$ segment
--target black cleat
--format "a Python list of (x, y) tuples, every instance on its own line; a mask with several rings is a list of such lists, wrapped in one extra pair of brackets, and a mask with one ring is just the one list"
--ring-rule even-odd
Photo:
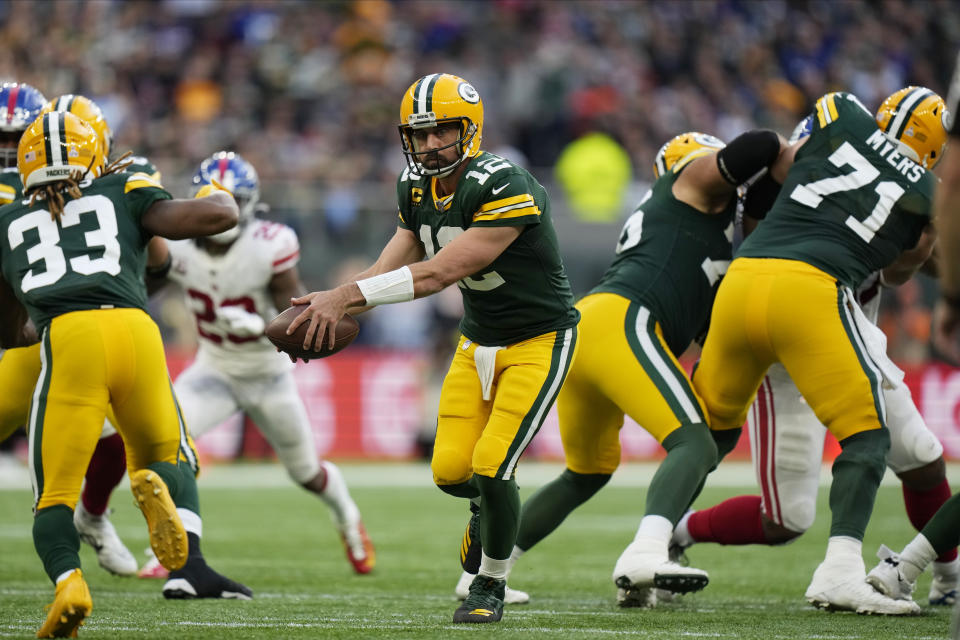
[(480, 525), (479, 506), (471, 502), (470, 507), (472, 514), (463, 536), (460, 552), (460, 559), (463, 570), (474, 575), (478, 574), (481, 561), (482, 552), (480, 530)]
[(218, 573), (208, 566), (202, 558), (196, 559), (191, 557), (182, 569), (170, 572), (169, 578), (162, 588), (163, 596), (167, 599), (180, 599), (213, 598), (250, 600), (254, 596), (251, 589)]
[(454, 614), (453, 623), (489, 623), (501, 621), (503, 612), (503, 602), (505, 594), (506, 581), (493, 578), (486, 576), (478, 575), (470, 585), (469, 594)]

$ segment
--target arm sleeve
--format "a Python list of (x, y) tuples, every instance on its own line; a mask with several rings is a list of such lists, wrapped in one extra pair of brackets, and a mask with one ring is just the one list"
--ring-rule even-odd
[(716, 154), (716, 160), (719, 171), (725, 180), (735, 186), (742, 184), (763, 170), (769, 167), (778, 157), (780, 150), (780, 138), (775, 132), (765, 129), (758, 129), (743, 133), (728, 144)]

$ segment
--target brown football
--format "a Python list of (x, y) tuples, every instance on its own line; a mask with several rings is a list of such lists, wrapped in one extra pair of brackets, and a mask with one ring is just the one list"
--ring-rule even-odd
[(304, 350), (303, 345), (310, 322), (302, 323), (293, 334), (287, 335), (286, 331), (289, 324), (309, 305), (296, 305), (287, 309), (271, 320), (265, 329), (265, 334), (272, 344), (285, 353), (304, 360), (327, 357), (341, 351), (353, 342), (359, 331), (359, 324), (351, 315), (345, 314), (338, 323), (335, 334), (335, 344), (332, 349), (328, 349), (326, 337), (323, 341), (322, 349), (318, 351), (311, 350)]

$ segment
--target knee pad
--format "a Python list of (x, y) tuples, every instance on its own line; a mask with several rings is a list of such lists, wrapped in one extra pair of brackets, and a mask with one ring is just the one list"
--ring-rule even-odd
[(473, 474), (471, 458), (458, 449), (447, 447), (440, 449), (435, 449), (431, 463), (434, 482), (439, 486), (459, 484), (468, 481)]
[[(795, 534), (791, 537), (797, 537), (811, 527), (815, 519), (816, 513), (816, 495), (811, 498), (807, 496), (781, 496), (781, 509), (779, 525)], [(793, 538), (789, 537), (782, 542), (786, 542)]]

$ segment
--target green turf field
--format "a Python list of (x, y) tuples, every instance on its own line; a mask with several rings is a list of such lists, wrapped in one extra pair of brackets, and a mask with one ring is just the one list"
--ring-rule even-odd
[[(377, 569), (369, 576), (353, 575), (322, 503), (287, 484), (275, 466), (264, 473), (233, 466), (226, 474), (214, 470), (201, 479), (205, 555), (213, 567), (249, 585), (256, 593), (254, 601), (165, 601), (160, 594), (161, 582), (111, 577), (97, 566), (94, 552), (85, 546), (81, 555), (94, 600), (94, 612), (80, 632), (80, 638), (397, 638), (446, 638), (480, 634), (500, 638), (721, 638), (759, 640), (804, 638), (927, 639), (948, 637), (949, 611), (925, 607), (921, 617), (902, 619), (826, 613), (809, 608), (802, 596), (812, 572), (823, 556), (828, 524), (825, 487), (821, 489), (819, 516), (814, 528), (796, 543), (783, 548), (698, 546), (688, 553), (693, 564), (709, 571), (712, 583), (703, 591), (651, 610), (621, 610), (616, 607), (610, 573), (621, 550), (632, 538), (642, 510), (644, 490), (616, 482), (573, 515), (552, 537), (521, 559), (511, 577), (510, 585), (531, 592), (529, 605), (508, 606), (502, 622), (495, 625), (454, 625), (449, 621), (457, 604), (451, 594), (460, 572), (457, 553), (468, 506), (430, 487), (427, 466), (393, 472), (388, 464), (375, 473), (343, 465), (378, 552)], [(23, 488), (0, 489), (0, 637), (33, 637), (53, 592), (34, 551), (30, 535), (30, 491)], [(863, 550), (868, 569), (874, 565), (873, 554), (881, 541), (898, 549), (914, 535), (905, 517), (898, 486), (882, 486)], [(113, 497), (114, 519), (120, 534), (139, 558), (147, 544), (145, 527), (124, 486)], [(697, 504), (707, 506), (716, 500), (750, 491), (748, 474), (742, 485), (708, 488)], [(917, 600), (924, 604), (930, 577), (921, 577)]]

